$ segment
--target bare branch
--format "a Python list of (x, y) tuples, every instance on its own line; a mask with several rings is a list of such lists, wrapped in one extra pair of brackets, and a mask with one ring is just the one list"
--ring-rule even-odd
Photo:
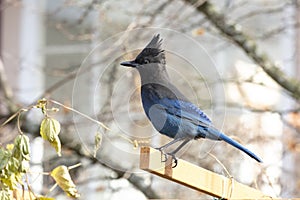
[(241, 22), (249, 18), (260, 15), (264, 15), (276, 13), (281, 12), (285, 9), (287, 5), (290, 5), (290, 2), (285, 2), (284, 4), (279, 6), (267, 8), (265, 8), (253, 10), (242, 15), (237, 17), (235, 20), (236, 21)]
[(83, 13), (80, 17), (77, 22), (78, 24), (82, 24), (82, 23), (91, 11), (93, 8), (94, 4), (98, 3), (97, 2), (97, 0), (93, 0), (86, 8)]
[(254, 37), (261, 40), (263, 40), (268, 39), (273, 36), (276, 35), (277, 35), (285, 31), (290, 28), (294, 28), (295, 29), (299, 28), (300, 24), (296, 22), (289, 24), (283, 24), (276, 27), (272, 29), (266, 31), (262, 33), (257, 36)]
[[(248, 57), (249, 57), (258, 65), (276, 82), (283, 88), (287, 91), (289, 95), (293, 97), (295, 100), (300, 101), (300, 85), (299, 81), (294, 78), (287, 76), (277, 65), (273, 63), (265, 53), (260, 53), (255, 42), (246, 35), (243, 31), (239, 30), (236, 24), (230, 23), (225, 20), (223, 15), (216, 11), (214, 5), (207, 1), (206, 2), (195, 8), (200, 12), (204, 14), (210, 21), (214, 25), (220, 30), (222, 34), (232, 41), (244, 51)], [(196, 0), (184, 0), (193, 5)]]
[[(78, 155), (78, 156), (86, 158), (90, 160), (95, 163), (101, 164), (101, 165), (114, 171), (117, 175), (117, 177), (123, 177), (124, 175), (129, 173), (129, 172), (124, 169), (125, 170), (118, 170), (123, 168), (119, 166), (118, 161), (114, 163), (114, 169), (103, 162), (101, 162), (101, 158), (95, 158), (90, 154), (87, 153), (82, 146), (81, 143), (77, 143), (66, 138), (61, 138), (61, 143), (62, 141), (63, 146), (68, 148)], [(131, 172), (128, 178), (127, 179), (131, 184), (143, 193), (147, 197), (151, 199), (159, 199), (160, 197), (149, 185), (145, 184), (145, 183), (144, 179), (140, 177), (136, 174)]]

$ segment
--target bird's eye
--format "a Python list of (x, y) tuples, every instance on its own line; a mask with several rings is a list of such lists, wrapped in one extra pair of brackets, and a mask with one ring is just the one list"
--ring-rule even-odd
[(147, 59), (144, 59), (144, 64), (147, 64), (151, 62)]

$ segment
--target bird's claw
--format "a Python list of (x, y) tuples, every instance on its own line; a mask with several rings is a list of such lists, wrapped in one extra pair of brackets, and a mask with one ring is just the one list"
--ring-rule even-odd
[[(154, 148), (157, 150), (161, 152), (161, 162), (166, 162), (167, 160), (167, 155), (163, 150), (163, 148)], [(164, 157), (164, 158), (163, 159), (163, 157)]]
[(174, 165), (172, 165), (172, 168), (175, 168), (178, 164), (178, 160), (175, 155), (175, 154), (170, 153), (166, 154), (172, 157), (172, 162), (174, 159)]
[(174, 168), (178, 165), (178, 160), (175, 155), (174, 153), (165, 153), (163, 150), (163, 148), (154, 148), (157, 150), (161, 152), (161, 162), (167, 162), (168, 158), (168, 156), (171, 156), (172, 158), (173, 161), (174, 159), (174, 165), (171, 167)]

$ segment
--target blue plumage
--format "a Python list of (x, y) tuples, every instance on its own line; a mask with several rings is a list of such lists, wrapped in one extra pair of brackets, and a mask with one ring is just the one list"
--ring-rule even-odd
[(205, 113), (187, 99), (170, 81), (166, 69), (164, 52), (161, 48), (161, 40), (159, 35), (156, 35), (151, 41), (137, 57), (135, 60), (121, 63), (122, 65), (136, 68), (139, 72), (141, 79), (141, 97), (144, 110), (147, 116), (157, 131), (174, 139), (174, 140), (159, 148), (161, 151), (173, 144), (180, 141), (183, 141), (174, 151), (168, 154), (172, 156), (177, 164), (177, 160), (174, 155), (186, 144), (192, 139), (205, 138), (216, 140), (222, 140), (241, 150), (259, 162), (262, 160), (249, 150), (240, 144), (214, 128), (211, 121)]

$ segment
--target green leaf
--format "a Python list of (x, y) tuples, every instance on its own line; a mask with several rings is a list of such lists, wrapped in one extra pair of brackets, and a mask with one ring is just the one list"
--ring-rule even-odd
[(27, 172), (30, 167), (30, 165), (28, 161), (26, 160), (24, 160), (20, 162), (19, 171), (25, 173)]
[(9, 165), (10, 172), (11, 171), (16, 172), (27, 172), (29, 168), (30, 152), (30, 145), (28, 136), (21, 134), (23, 135), (18, 135), (15, 139), (14, 146), (11, 159)]
[(1, 189), (0, 192), (0, 200), (10, 200), (11, 198), (11, 194), (10, 196), (9, 190), (7, 190)]
[(29, 137), (23, 134), (24, 135), (19, 136), (21, 137), (20, 144), (20, 152), (23, 158), (24, 159), (28, 161), (30, 160), (30, 146)]
[(20, 160), (24, 160), (22, 159), (29, 161), (30, 159), (30, 145), (28, 136), (27, 136), (23, 134), (22, 135), (18, 135), (15, 139), (13, 151), (13, 156)]
[(8, 163), (8, 167), (7, 165), (9, 171), (13, 173), (19, 172), (18, 171), (20, 165), (20, 162), (17, 158), (13, 157), (11, 157)]
[(22, 174), (20, 173), (14, 173), (10, 174), (10, 176), (6, 178), (1, 178), (1, 182), (8, 187), (9, 187), (10, 190), (13, 190), (17, 188), (17, 184), (21, 182), (22, 180)]
[(6, 146), (6, 149), (0, 148), (0, 167), (1, 165), (0, 178), (1, 186), (7, 187), (11, 190), (12, 190), (16, 189), (18, 184), (23, 182), (22, 178), (25, 172), (27, 172), (29, 168), (30, 153), (30, 149), (29, 138), (25, 135), (21, 134), (16, 137), (14, 141), (14, 144), (10, 144)]
[(61, 144), (60, 140), (58, 136), (60, 132), (60, 123), (56, 120), (52, 118), (48, 117), (47, 117), (42, 120), (40, 128), (40, 134), (44, 140), (46, 140), (50, 142), (50, 143), (55, 149), (58, 155), (61, 156)]
[(11, 153), (1, 148), (0, 149), (0, 170), (2, 170), (7, 164), (11, 155)]
[(61, 165), (52, 170), (52, 171), (50, 174), (63, 191), (65, 191), (67, 194), (68, 195), (75, 198), (77, 198), (81, 195), (77, 192), (76, 186), (72, 180), (67, 167), (63, 165)]

